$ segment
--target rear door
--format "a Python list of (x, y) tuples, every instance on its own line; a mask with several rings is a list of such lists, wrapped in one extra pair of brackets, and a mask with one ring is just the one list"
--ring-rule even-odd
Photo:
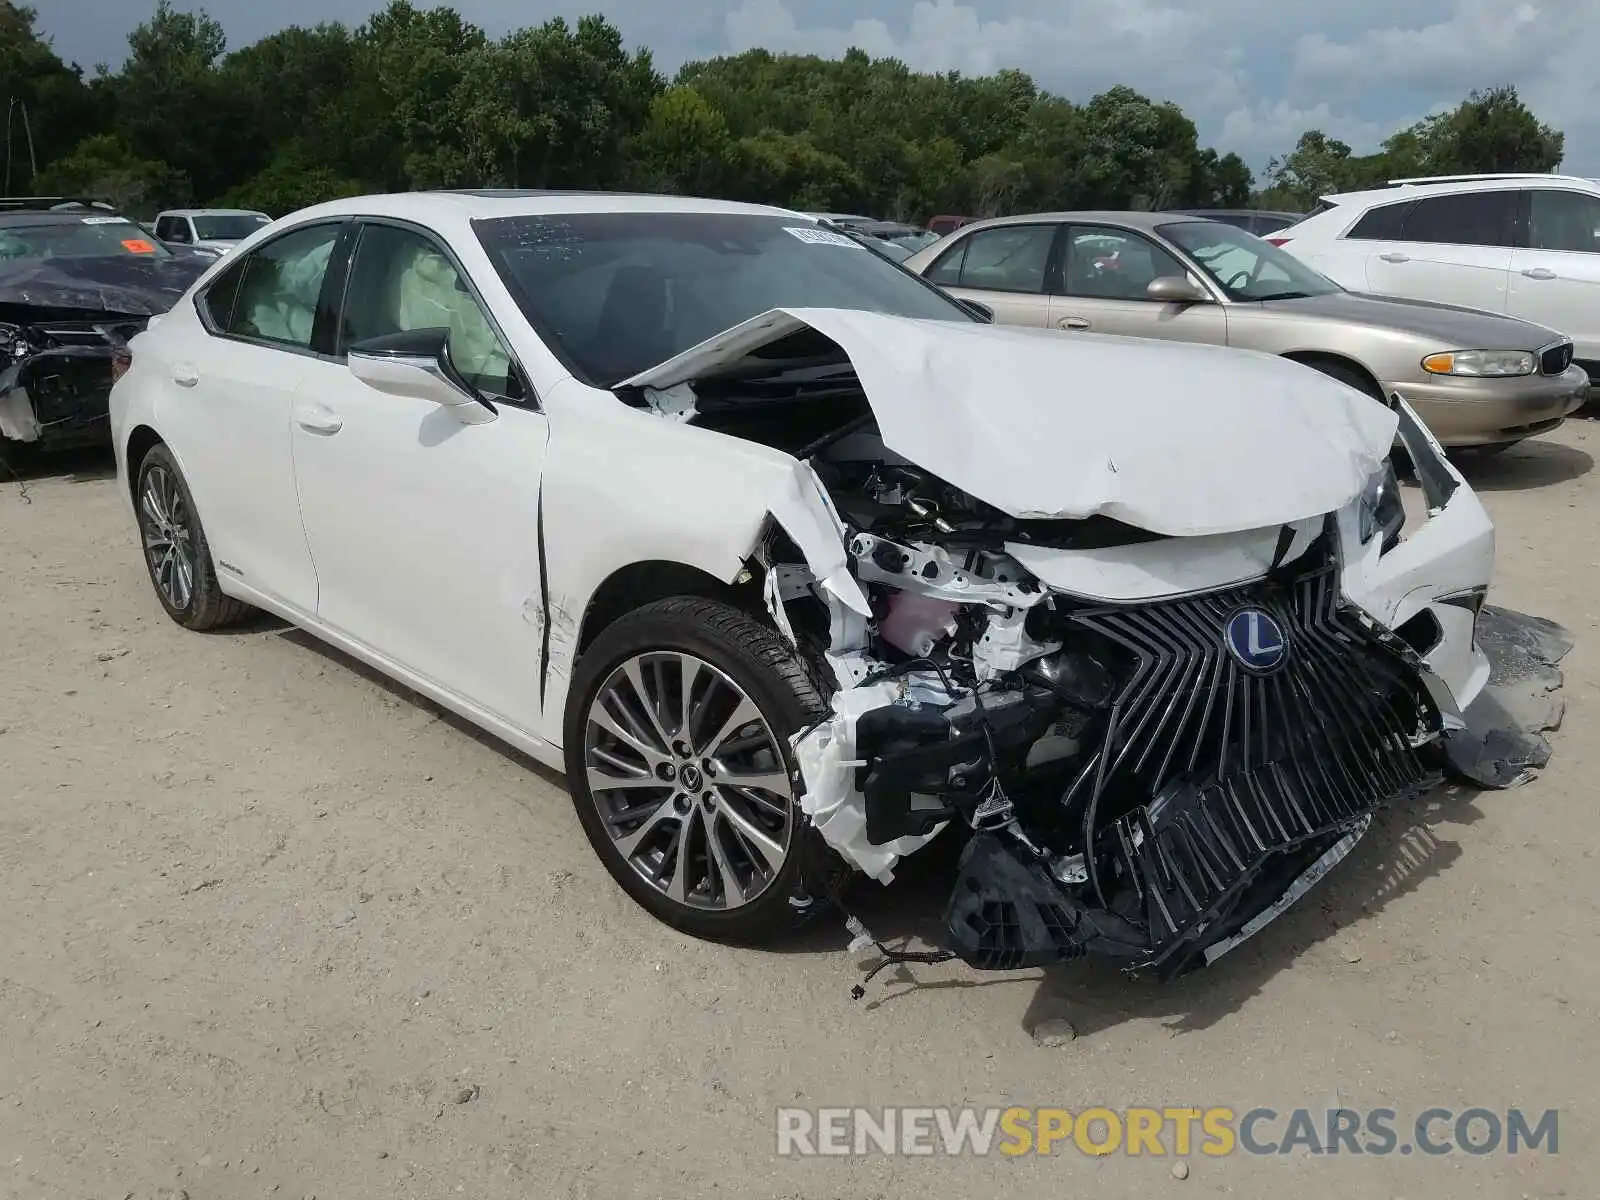
[(996, 323), (1046, 327), (1050, 309), (1050, 280), (1056, 269), (1056, 244), (1061, 225), (1050, 222), (990, 226), (963, 235), (927, 269), (924, 277), (951, 294), (981, 302), (994, 310)]
[(1588, 193), (1552, 188), (1535, 188), (1522, 193), (1527, 215), (1522, 245), (1513, 251), (1506, 309), (1509, 315), (1549, 327), (1573, 338), (1576, 358), (1592, 362), (1600, 359), (1600, 198)]
[(1118, 227), (1076, 224), (1069, 227), (1063, 240), (1061, 276), (1051, 300), (1049, 324), (1066, 332), (1087, 331), (1224, 345), (1227, 337), (1226, 317), (1222, 304), (1180, 304), (1150, 299), (1145, 291), (1152, 279), (1167, 276), (1198, 278), (1175, 255), (1141, 234)]
[(1366, 271), (1368, 290), (1378, 294), (1430, 300), (1500, 312), (1506, 311), (1508, 281), (1515, 238), (1517, 193), (1509, 188), (1422, 196), (1405, 214), (1397, 239), (1378, 241), (1368, 252)]

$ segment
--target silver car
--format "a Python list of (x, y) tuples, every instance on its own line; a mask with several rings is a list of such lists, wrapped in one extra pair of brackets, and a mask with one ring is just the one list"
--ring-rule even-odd
[(1572, 340), (1554, 330), (1479, 310), (1349, 292), (1266, 241), (1226, 223), (1165, 213), (1085, 212), (1028, 215), (975, 222), (910, 256), (903, 265), (960, 298), (981, 303), (1002, 323), (1208, 343), (1260, 351), (1295, 359), (1381, 399), (1397, 392), (1409, 402), (1445, 446), (1499, 449), (1555, 427), (1587, 400), (1589, 376), (1572, 362)]

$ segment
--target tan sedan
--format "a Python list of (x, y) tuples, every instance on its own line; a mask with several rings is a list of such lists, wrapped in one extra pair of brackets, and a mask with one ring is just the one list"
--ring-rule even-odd
[(1415, 408), (1443, 445), (1499, 449), (1557, 426), (1588, 399), (1589, 376), (1572, 362), (1572, 341), (1556, 331), (1481, 310), (1352, 293), (1260, 238), (1227, 224), (1172, 213), (1045, 213), (976, 222), (917, 252), (902, 264), (960, 298), (981, 303), (1000, 323), (1199, 342), (1265, 352), (1297, 360), (1381, 399), (1397, 392)]

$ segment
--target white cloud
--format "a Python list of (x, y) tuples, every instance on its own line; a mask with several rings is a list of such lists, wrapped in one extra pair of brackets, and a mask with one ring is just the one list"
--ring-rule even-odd
[(1473, 89), (1512, 82), (1542, 119), (1568, 132), (1568, 167), (1600, 175), (1600, 73), (1595, 73), (1585, 37), (1600, 25), (1600, 0), (1393, 0), (1379, 5), (1356, 0), (1331, 11), (1248, 0), (917, 0), (903, 23), (863, 17), (848, 25), (806, 24), (792, 13), (807, 0), (745, 0), (724, 22), (729, 50), (753, 47), (835, 55), (854, 45), (874, 55), (893, 55), (920, 69), (984, 73), (1008, 66), (1028, 70), (1045, 86), (1079, 100), (1115, 83), (1125, 83), (1159, 99), (1172, 99), (1197, 120), (1203, 140), (1242, 154), (1255, 166), (1289, 149), (1304, 130), (1317, 127), (1364, 153), (1426, 112), (1456, 104)]

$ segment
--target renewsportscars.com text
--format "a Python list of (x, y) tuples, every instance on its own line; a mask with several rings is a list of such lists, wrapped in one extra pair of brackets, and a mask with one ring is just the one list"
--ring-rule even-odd
[(945, 1155), (1047, 1155), (1065, 1151), (1097, 1156), (1233, 1155), (1280, 1156), (1301, 1153), (1359, 1156), (1559, 1153), (1559, 1109), (1428, 1108), (1409, 1116), (1389, 1108), (1355, 1109), (1189, 1108), (955, 1108), (899, 1108), (779, 1108), (776, 1114), (777, 1152), (780, 1156)]

